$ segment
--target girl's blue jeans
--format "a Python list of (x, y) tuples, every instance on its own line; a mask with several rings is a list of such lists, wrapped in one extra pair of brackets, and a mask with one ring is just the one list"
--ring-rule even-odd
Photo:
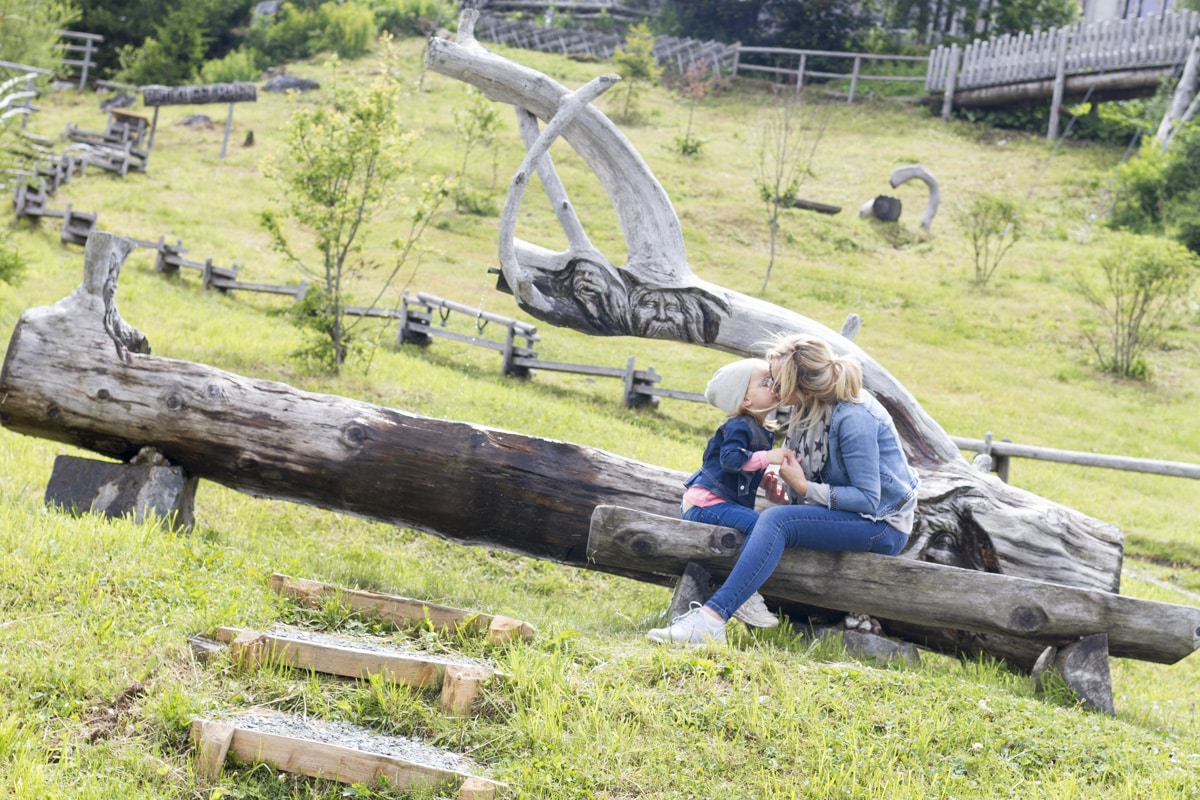
[(681, 513), (681, 517), (685, 520), (729, 527), (733, 528), (748, 536), (754, 529), (760, 513), (745, 506), (731, 502), (725, 502), (705, 507), (693, 506)]
[(727, 620), (769, 578), (778, 564), (785, 548), (804, 548), (816, 550), (870, 552), (894, 556), (902, 551), (909, 536), (882, 521), (872, 521), (852, 512), (831, 509), (815, 505), (779, 505), (765, 510), (759, 514), (751, 536), (746, 539), (738, 558), (727, 579), (706, 604)]

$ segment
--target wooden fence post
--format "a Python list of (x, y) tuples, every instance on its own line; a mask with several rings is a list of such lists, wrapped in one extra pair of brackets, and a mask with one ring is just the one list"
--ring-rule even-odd
[(862, 58), (860, 55), (855, 55), (847, 103), (852, 103), (856, 92), (857, 83), (860, 71)]
[(957, 44), (953, 44), (950, 49), (941, 117), (943, 121), (949, 121), (952, 109), (960, 57), (960, 52)]
[(1059, 125), (1059, 116), (1065, 84), (1065, 69), (1068, 34), (1066, 30), (1060, 30), (1059, 35), (1056, 59), (1055, 77), (1047, 137), (1051, 142), (1057, 138)]

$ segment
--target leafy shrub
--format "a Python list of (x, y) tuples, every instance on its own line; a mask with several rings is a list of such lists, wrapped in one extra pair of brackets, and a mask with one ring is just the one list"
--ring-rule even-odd
[(1112, 242), (1096, 262), (1095, 274), (1077, 273), (1075, 280), (1077, 290), (1099, 315), (1099, 326), (1083, 330), (1085, 339), (1095, 354), (1102, 370), (1123, 377), (1146, 380), (1151, 372), (1142, 357), (1148, 348), (1160, 342), (1165, 331), (1180, 318), (1191, 286), (1200, 270), (1200, 259), (1181, 244), (1166, 239), (1122, 232), (1114, 235)]
[(371, 4), (376, 23), (380, 30), (386, 30), (398, 36), (428, 36), (441, 27), (447, 26), (453, 21), (455, 13), (454, 4), (445, 0), (376, 0)]
[(1138, 233), (1165, 235), (1178, 241), (1194, 252), (1200, 253), (1200, 178), (1200, 133), (1195, 124), (1188, 124), (1175, 135), (1167, 152), (1163, 154), (1155, 140), (1146, 141), (1138, 158), (1125, 163), (1118, 172), (1114, 203), (1107, 227)]
[(291, 3), (284, 3), (274, 17), (256, 20), (249, 30), (246, 43), (249, 48), (262, 54), (268, 64), (279, 64), (304, 58), (315, 52), (321, 31), (321, 21), (316, 11), (299, 8)]
[(200, 75), (203, 82), (208, 83), (227, 83), (243, 81), (252, 81), (261, 73), (260, 62), (262, 56), (252, 49), (240, 49), (226, 54), (223, 58), (215, 59), (205, 62), (201, 69)]
[(336, 52), (341, 58), (357, 58), (367, 53), (377, 31), (374, 14), (368, 8), (350, 3), (340, 4), (333, 2), (327, 2), (320, 6), (317, 13), (321, 30), (318, 49)]
[(27, 261), (16, 248), (10, 248), (5, 242), (0, 242), (0, 281), (12, 285), (19, 283), (27, 266)]
[(169, 13), (164, 22), (155, 29), (155, 36), (146, 39), (140, 49), (127, 45), (120, 52), (120, 80), (137, 85), (159, 84), (171, 86), (191, 84), (198, 75), (203, 61), (208, 35), (197, 7), (186, 4)]
[(985, 194), (976, 197), (968, 208), (958, 213), (957, 220), (964, 233), (972, 243), (975, 269), (975, 282), (984, 287), (990, 280), (1003, 258), (1020, 237), (1022, 230), (1020, 209), (1016, 202), (1008, 198)]

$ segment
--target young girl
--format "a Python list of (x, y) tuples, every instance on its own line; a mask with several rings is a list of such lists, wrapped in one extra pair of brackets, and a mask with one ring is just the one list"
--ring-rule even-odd
[[(709, 440), (704, 451), (702, 465), (685, 483), (686, 488), (681, 505), (682, 519), (734, 528), (749, 536), (753, 531), (759, 515), (754, 509), (756, 494), (768, 464), (781, 464), (783, 448), (773, 448), (774, 434), (765, 417), (779, 405), (769, 363), (761, 359), (743, 359), (721, 367), (713, 376), (705, 390), (706, 400), (728, 417)], [(779, 621), (766, 607), (761, 596), (756, 591), (733, 615), (747, 624), (758, 627), (775, 627)]]

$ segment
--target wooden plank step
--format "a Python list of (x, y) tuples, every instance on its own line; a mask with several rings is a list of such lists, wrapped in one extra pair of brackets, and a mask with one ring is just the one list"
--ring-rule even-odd
[(457, 800), (490, 800), (506, 785), (472, 773), (475, 765), (464, 757), (401, 737), (386, 737), (343, 723), (330, 723), (278, 714), (243, 715), (219, 720), (200, 718), (192, 720), (190, 737), (198, 749), (197, 770), (203, 779), (213, 783), (219, 778), (227, 756), (231, 755), (240, 762), (265, 764), (280, 770), (343, 783), (375, 785), (384, 778), (393, 789), (406, 792), (418, 789), (457, 790)]
[(456, 631), (461, 629), (480, 633), (486, 632), (488, 641), (495, 644), (504, 643), (517, 636), (529, 642), (535, 634), (535, 628), (528, 623), (505, 616), (491, 615), (373, 591), (350, 589), (316, 581), (296, 578), (275, 572), (269, 579), (271, 589), (309, 607), (320, 607), (330, 598), (348, 606), (355, 611), (372, 613), (397, 626), (404, 627), (423, 623), (427, 617), (434, 627)]
[(215, 634), (216, 639), (231, 645), (234, 660), (248, 668), (255, 669), (264, 664), (276, 664), (338, 676), (359, 679), (377, 676), (392, 683), (401, 683), (417, 688), (442, 687), (442, 708), (448, 713), (458, 716), (466, 714), (477, 696), (480, 684), (494, 676), (494, 670), (486, 664), (453, 660), (427, 654), (380, 648), (373, 644), (324, 634), (274, 629), (268, 633), (222, 626)]

